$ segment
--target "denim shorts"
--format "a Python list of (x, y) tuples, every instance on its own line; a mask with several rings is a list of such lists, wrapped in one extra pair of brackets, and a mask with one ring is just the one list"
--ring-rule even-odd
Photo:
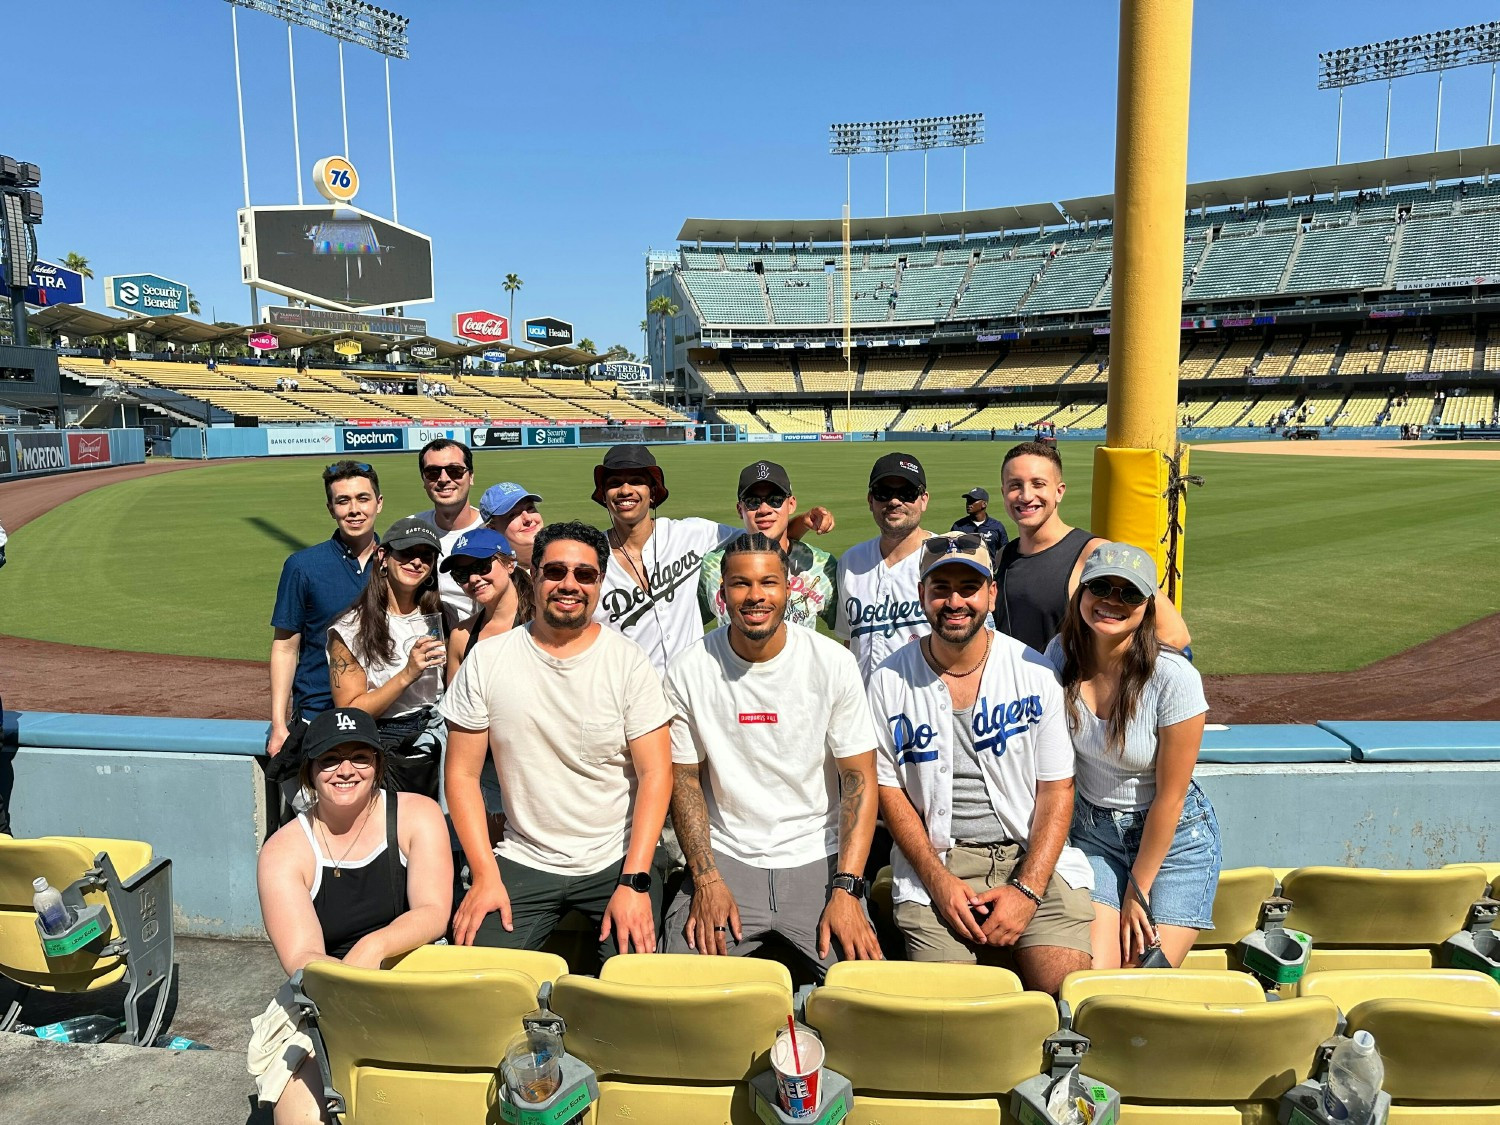
[[(1219, 826), (1212, 805), (1196, 782), (1191, 781), (1174, 837), (1147, 897), (1155, 923), (1201, 930), (1212, 930), (1212, 907), (1223, 859)], [(1119, 911), (1123, 896), (1129, 894), (1127, 876), (1138, 854), (1148, 809), (1124, 811), (1098, 807), (1077, 796), (1070, 841), (1086, 855), (1094, 872), (1093, 901)]]

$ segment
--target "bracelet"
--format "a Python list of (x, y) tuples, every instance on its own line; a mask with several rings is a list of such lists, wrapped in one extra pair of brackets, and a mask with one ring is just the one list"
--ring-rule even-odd
[(1017, 889), (1026, 897), (1039, 907), (1042, 905), (1043, 900), (1038, 894), (1018, 878), (1013, 878), (1009, 881), (1009, 885)]

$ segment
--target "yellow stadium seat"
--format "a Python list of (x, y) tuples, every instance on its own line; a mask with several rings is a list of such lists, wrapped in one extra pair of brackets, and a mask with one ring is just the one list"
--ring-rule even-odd
[[(769, 1068), (769, 1050), (793, 1009), (788, 977), (769, 982), (764, 962), (749, 958), (647, 955), (639, 961), (612, 970), (606, 962), (606, 979), (567, 974), (555, 984), (551, 1006), (567, 1022), (566, 1050), (595, 1070), (601, 1097), (591, 1111), (591, 1121), (753, 1123), (748, 1093), (748, 1080)], [(673, 965), (685, 971), (685, 961), (697, 961), (687, 982), (666, 983), (653, 979)], [(663, 956), (661, 969), (643, 964)]]
[(303, 970), (302, 989), (316, 1006), (325, 1083), (341, 1096), (343, 1125), (407, 1125), (412, 1122), (489, 1121), (494, 1113), (498, 1064), (510, 1039), (521, 1032), (521, 1017), (536, 1009), (541, 982), (564, 972), (562, 960), (545, 954), (484, 948), (426, 947), (409, 954), (391, 970), (366, 970), (334, 961), (313, 962)]
[(1082, 970), (1068, 974), (1060, 991), (1060, 999), (1072, 1009), (1091, 996), (1118, 996), (1170, 1000), (1203, 1004), (1242, 1004), (1265, 1003), (1266, 995), (1260, 983), (1250, 974), (1236, 971), (1180, 969), (1160, 970), (1121, 969), (1117, 970)]
[(1338, 1012), (1332, 1000), (1318, 996), (1279, 1001), (1218, 1004), (1113, 995), (1093, 995), (1081, 1001), (1074, 1013), (1072, 1027), (1090, 1041), (1081, 1068), (1087, 1076), (1117, 1089), (1122, 1097), (1121, 1121), (1126, 1125), (1187, 1125), (1192, 1122), (1268, 1125), (1275, 1120), (1277, 1100), (1314, 1071), (1318, 1046), (1336, 1031)]
[(1058, 1029), (1057, 1008), (1046, 994), (1020, 991), (1018, 978), (1006, 969), (970, 965), (843, 962), (830, 969), (825, 985), (813, 991), (807, 1002), (807, 1022), (821, 1033), (827, 1050), (826, 1066), (850, 1079), (856, 1093), (850, 1121), (902, 1125), (936, 1122), (987, 1125), (1009, 1119), (1009, 1093), (1017, 1084), (1044, 1072), (1044, 1039)]
[[(0, 1029), (12, 1027), (19, 1016), (26, 988), (61, 993), (90, 992), (124, 980), (127, 985), (125, 1008), (127, 1039), (138, 1044), (149, 1043), (161, 1029), (173, 975), (173, 918), (170, 859), (154, 859), (150, 844), (138, 841), (59, 836), (20, 840), (0, 835), (0, 973), (22, 987), (21, 994), (0, 1017)], [(71, 886), (80, 881), (82, 907), (103, 907), (102, 934), (83, 948), (62, 957), (46, 957), (36, 930), (32, 880), (42, 876), (67, 897)]]
[(604, 962), (599, 977), (603, 980), (622, 984), (720, 986), (756, 982), (778, 986), (791, 993), (792, 981), (786, 965), (768, 959), (749, 957), (736, 958), (688, 954), (632, 954), (617, 955)]
[(1262, 903), (1275, 894), (1276, 878), (1270, 868), (1260, 867), (1222, 870), (1216, 891), (1212, 912), (1214, 929), (1201, 931), (1181, 967), (1187, 969), (1238, 969), (1240, 965), (1234, 946), (1259, 926)]
[(1445, 865), (1445, 870), (1457, 867), (1477, 867), (1485, 871), (1485, 877), (1489, 884), (1489, 897), (1500, 898), (1500, 862), (1491, 862), (1479, 861), (1471, 863), (1457, 863)]
[(1313, 942), (1307, 972), (1364, 968), (1411, 969), (1432, 967), (1434, 950), (1464, 926), (1471, 904), (1485, 894), (1485, 873), (1474, 865), (1422, 871), (1304, 867), (1289, 872), (1282, 881), (1282, 894), (1293, 902), (1286, 926), (1309, 933)]
[(1321, 995), (1330, 997), (1346, 1014), (1361, 1004), (1374, 999), (1398, 998), (1467, 1006), (1500, 1007), (1500, 982), (1476, 970), (1439, 969), (1412, 971), (1354, 970), (1326, 971), (1308, 974), (1298, 985), (1298, 996)]

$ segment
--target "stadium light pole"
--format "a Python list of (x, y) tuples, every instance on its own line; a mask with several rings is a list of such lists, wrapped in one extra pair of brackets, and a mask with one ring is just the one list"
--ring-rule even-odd
[(941, 147), (958, 147), (964, 150), (962, 193), (963, 205), (966, 210), (966, 159), (968, 146), (984, 142), (984, 116), (981, 112), (941, 117), (854, 123), (836, 123), (829, 126), (829, 153), (846, 156), (846, 201), (852, 202), (852, 155), (880, 153), (885, 157), (886, 204), (884, 214), (889, 215), (889, 160), (892, 152), (922, 150), (924, 155), (923, 210), (927, 209), (927, 154), (931, 149)]
[(338, 43), (338, 53), (341, 109), (343, 134), (343, 149), (342, 154), (347, 161), (349, 157), (347, 110), (343, 42), (341, 38)]
[(296, 194), (298, 206), (303, 205), (303, 188), (301, 176), (300, 136), (299, 131), (294, 57), (293, 50), (293, 25), (289, 22), (287, 26), (287, 34), (291, 103), (291, 112), (294, 148), (294, 167), (296, 182)]
[(392, 200), (392, 222), (399, 222), (397, 202), (396, 169), (393, 126), (390, 70), (390, 59), (387, 55), (384, 60), (388, 135), (388, 146), (390, 169)]

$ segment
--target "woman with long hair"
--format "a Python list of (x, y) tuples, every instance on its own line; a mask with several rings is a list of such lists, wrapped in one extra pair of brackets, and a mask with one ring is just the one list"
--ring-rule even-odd
[[(300, 746), (299, 779), (312, 804), (274, 834), (261, 850), (257, 865), (257, 881), (265, 928), (280, 962), (289, 977), (314, 961), (332, 960), (367, 969), (380, 969), (384, 961), (442, 937), (451, 911), (452, 862), (443, 815), (436, 803), (418, 794), (389, 792), (381, 788), (386, 761), (382, 740), (369, 714), (350, 708), (334, 708), (312, 721)], [(262, 1015), (255, 1018), (248, 1059), (261, 1102), (273, 1104), (276, 1125), (327, 1120), (313, 1047), (288, 981)]]
[(544, 527), (544, 519), (536, 506), (543, 500), (541, 496), (514, 482), (503, 482), (486, 489), (478, 507), (487, 526), (505, 537), (517, 559), (518, 570), (530, 574), (535, 536)]
[(446, 661), (442, 602), (437, 583), (441, 542), (436, 528), (420, 519), (406, 518), (395, 522), (379, 545), (367, 585), (348, 611), (331, 624), (327, 641), (332, 698), (336, 707), (355, 707), (374, 716), (389, 757), (386, 781), (389, 788), (438, 797), (444, 728), (434, 708), (443, 690)]
[(1064, 690), (1067, 720), (1075, 751), (1076, 795), (1071, 840), (1088, 857), (1095, 874), (1095, 920), (1091, 933), (1095, 969), (1139, 965), (1157, 946), (1170, 964), (1179, 966), (1201, 930), (1212, 929), (1212, 906), (1222, 862), (1220, 833), (1213, 807), (1193, 778), (1208, 709), (1199, 673), (1185, 657), (1157, 641), (1155, 608), (1156, 566), (1151, 556), (1133, 544), (1101, 544), (1088, 558), (1058, 635), (1046, 652), (1059, 671)]

